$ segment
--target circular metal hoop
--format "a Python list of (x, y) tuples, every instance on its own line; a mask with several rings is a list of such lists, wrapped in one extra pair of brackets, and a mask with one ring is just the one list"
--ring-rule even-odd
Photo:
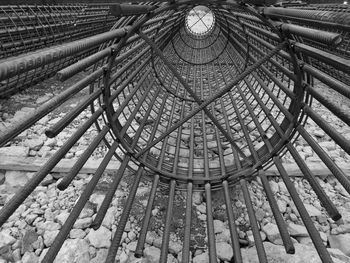
[[(143, 24), (173, 8), (170, 4), (141, 22), (131, 31), (140, 30), (141, 41), (148, 43), (145, 54), (152, 54), (143, 64), (137, 63), (142, 68), (128, 80), (129, 85), (123, 85), (123, 76), (114, 78), (107, 74), (106, 81), (110, 88), (105, 91), (104, 102), (107, 108), (107, 119), (111, 126), (115, 136), (123, 147), (123, 154), (130, 155), (135, 162), (148, 168), (150, 172), (159, 174), (162, 182), (177, 179), (179, 188), (182, 182), (192, 181), (195, 187), (202, 188), (207, 181), (215, 188), (224, 178), (233, 183), (243, 177), (250, 177), (256, 175), (257, 170), (267, 165), (285, 146), (292, 136), (301, 111), (300, 104), (303, 94), (300, 84), (301, 74), (297, 63), (289, 63), (292, 75), (280, 74), (276, 62), (281, 59), (279, 52), (284, 49), (294, 56), (283, 36), (278, 34), (271, 50), (265, 50), (265, 55), (241, 53), (236, 52), (239, 37), (255, 42), (254, 35), (248, 33), (241, 27), (245, 19), (251, 18), (265, 30), (274, 34), (279, 33), (271, 23), (247, 7), (235, 5), (224, 11), (220, 5), (211, 5), (213, 12), (224, 14), (224, 20), (217, 19), (216, 23), (221, 23), (221, 31), (211, 40), (210, 35), (205, 35), (201, 41), (208, 40), (208, 44), (203, 43), (204, 49), (195, 48), (196, 37), (183, 38), (180, 24), (174, 32), (168, 45), (162, 46), (160, 31), (150, 36), (144, 33), (148, 29)], [(187, 57), (207, 59), (202, 50), (210, 50), (215, 53), (221, 47), (221, 51), (209, 61), (191, 63)], [(273, 75), (270, 78), (262, 74), (261, 66)], [(179, 12), (187, 14), (187, 5), (182, 5)], [(238, 13), (244, 13), (239, 19), (229, 19)], [(277, 78), (284, 84), (282, 88), (275, 84)], [(129, 49), (128, 45), (119, 45), (120, 50)], [(245, 60), (247, 56), (251, 60), (250, 67)], [(273, 80), (273, 87), (268, 87)], [(172, 19), (170, 16), (164, 23)], [(249, 52), (248, 45), (244, 48)]]

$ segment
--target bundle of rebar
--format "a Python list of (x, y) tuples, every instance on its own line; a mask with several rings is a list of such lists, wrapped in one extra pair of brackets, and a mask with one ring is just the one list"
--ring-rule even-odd
[[(63, 130), (84, 110), (90, 107), (92, 114), (36, 174), (0, 211), (0, 226), (4, 223), (93, 124), (97, 125), (99, 133), (57, 187), (63, 190), (71, 183), (97, 146), (103, 141), (109, 149), (100, 165), (78, 200), (42, 262), (53, 262), (62, 245), (97, 184), (111, 158), (115, 155), (121, 163), (92, 225), (94, 229), (99, 228), (121, 180), (131, 170), (133, 182), (109, 249), (106, 262), (114, 262), (141, 178), (153, 181), (136, 249), (135, 256), (142, 256), (155, 198), (158, 193), (167, 193), (168, 203), (165, 213), (160, 262), (166, 262), (171, 231), (174, 199), (179, 190), (187, 198), (183, 234), (182, 262), (190, 262), (190, 248), (192, 228), (192, 196), (195, 191), (203, 191), (206, 199), (206, 230), (210, 262), (217, 262), (213, 216), (212, 192), (221, 191), (223, 195), (233, 251), (233, 262), (242, 262), (239, 239), (230, 196), (230, 187), (239, 185), (242, 190), (260, 263), (267, 261), (248, 187), (250, 180), (260, 178), (287, 253), (294, 253), (294, 246), (264, 171), (272, 165), (276, 166), (322, 261), (333, 262), (301, 200), (285, 168), (282, 158), (287, 154), (292, 157), (313, 189), (331, 219), (337, 221), (342, 217), (293, 143), (301, 136), (343, 186), (350, 194), (350, 179), (304, 126), (308, 117), (346, 153), (350, 155), (350, 141), (313, 108), (315, 100), (331, 112), (338, 121), (350, 127), (350, 114), (324, 94), (318, 87), (322, 85), (349, 102), (350, 96), (349, 76), (350, 72), (349, 42), (350, 8), (342, 5), (313, 5), (273, 6), (273, 1), (200, 1), (201, 12), (197, 12), (198, 1), (190, 0), (178, 1), (174, 0), (130, 5), (110, 5), (116, 21), (110, 31), (16, 57), (8, 57), (0, 63), (1, 95), (22, 79), (31, 84), (32, 78), (26, 78), (28, 74), (42, 74), (44, 68), (54, 73), (63, 81), (84, 70), (90, 70), (90, 74), (35, 110), (32, 115), (0, 136), (0, 146), (4, 145), (76, 94), (88, 89), (91, 95), (79, 104), (75, 109), (46, 131), (47, 137), (55, 137)], [(66, 14), (67, 7), (51, 6), (52, 13), (48, 22), (47, 39), (55, 40), (60, 25), (54, 21)], [(29, 42), (42, 46), (42, 39), (31, 36), (29, 31), (44, 30), (42, 25), (26, 25), (22, 27)], [(208, 13), (212, 18), (202, 31), (194, 30), (196, 23), (201, 23)], [(65, 60), (92, 54), (63, 69)], [(17, 21), (30, 21), (30, 14), (22, 12), (22, 18)], [(1, 12), (5, 14), (14, 7), (2, 7)], [(25, 41), (17, 26), (16, 31), (20, 41)], [(77, 6), (69, 10), (81, 9), (87, 7)], [(99, 50), (90, 54), (98, 45)], [(194, 13), (195, 23), (190, 19)], [(94, 19), (103, 19), (94, 15)]]
[[(4, 63), (6, 58), (16, 56), (26, 53), (33, 52), (56, 45), (79, 39), (83, 39), (109, 30), (115, 22), (115, 17), (110, 14), (109, 7), (104, 5), (98, 5), (77, 4), (73, 5), (35, 5), (1, 6), (0, 29), (0, 58)], [(0, 83), (0, 98), (9, 96), (35, 83), (43, 80), (51, 76), (61, 69), (95, 52), (98, 47), (93, 47), (89, 50), (85, 50), (81, 53), (61, 60), (52, 65), (48, 65), (35, 71), (28, 72), (24, 75), (4, 81)]]

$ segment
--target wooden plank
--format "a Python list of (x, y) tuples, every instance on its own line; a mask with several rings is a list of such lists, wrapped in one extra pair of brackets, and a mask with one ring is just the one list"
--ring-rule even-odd
[[(39, 170), (41, 166), (43, 166), (48, 160), (48, 158), (23, 157), (20, 158), (18, 157), (4, 155), (0, 154), (0, 169), (5, 170), (26, 171), (31, 172), (35, 172)], [(73, 166), (76, 160), (70, 159), (63, 159), (53, 168), (52, 172), (68, 173)], [(102, 160), (103, 159), (92, 160), (94, 159), (89, 159), (80, 171), (80, 173), (94, 173), (98, 167)], [(116, 160), (111, 160), (107, 167), (105, 171), (110, 172), (116, 171), (119, 167), (121, 163)]]
[[(35, 172), (39, 170), (48, 160), (48, 158), (22, 157), (8, 156), (0, 153), (0, 169), (3, 170), (26, 171), (31, 172)], [(306, 163), (313, 174), (318, 177), (324, 178), (332, 174), (327, 167), (323, 163), (319, 162)], [(67, 173), (73, 166), (76, 160), (72, 159), (62, 159), (54, 168), (51, 172), (56, 172)], [(94, 173), (98, 167), (102, 159), (92, 160), (94, 159), (89, 159), (80, 172), (84, 174), (87, 173)], [(283, 164), (289, 175), (293, 177), (299, 177), (303, 175), (298, 167), (294, 162), (290, 164)], [(106, 169), (106, 172), (111, 172), (116, 171), (119, 167), (121, 163), (116, 160), (111, 160)], [(266, 176), (279, 176), (279, 172), (275, 166), (273, 166), (264, 172)], [(344, 172), (346, 174), (350, 177), (350, 163), (340, 163), (339, 166)]]

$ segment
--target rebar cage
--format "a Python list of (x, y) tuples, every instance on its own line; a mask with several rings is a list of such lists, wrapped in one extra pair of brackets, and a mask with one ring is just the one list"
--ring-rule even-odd
[[(212, 191), (221, 190), (224, 198), (233, 251), (233, 262), (242, 262), (240, 247), (230, 196), (230, 187), (237, 184), (242, 190), (260, 262), (267, 261), (248, 187), (250, 181), (259, 177), (279, 229), (287, 253), (294, 253), (295, 249), (264, 172), (272, 165), (276, 166), (323, 262), (333, 262), (284, 167), (287, 156), (295, 161), (330, 217), (337, 222), (342, 216), (321, 187), (298, 148), (300, 138), (308, 145), (350, 194), (349, 176), (342, 171), (336, 158), (331, 157), (308, 130), (306, 123), (308, 117), (329, 136), (329, 140), (341, 148), (349, 163), (350, 138), (338, 132), (338, 127), (350, 127), (350, 114), (340, 105), (329, 99), (326, 91), (330, 90), (345, 101), (350, 99), (349, 75), (350, 71), (349, 51), (350, 8), (346, 5), (309, 5), (302, 2), (277, 4), (273, 1), (206, 1), (185, 0), (128, 4), (95, 4), (1, 7), (2, 39), (12, 39), (1, 44), (3, 59), (0, 63), (0, 96), (5, 97), (38, 80), (38, 76), (45, 77), (55, 74), (63, 81), (83, 70), (90, 69), (90, 74), (35, 110), (27, 119), (0, 135), (0, 146), (4, 145), (74, 95), (88, 88), (91, 95), (60, 121), (46, 130), (47, 137), (55, 137), (84, 110), (90, 106), (91, 115), (24, 187), (0, 211), (0, 225), (4, 223), (91, 126), (96, 125), (99, 132), (57, 187), (62, 191), (70, 184), (102, 140), (109, 147), (102, 162), (83, 192), (44, 258), (43, 262), (53, 262), (58, 252), (111, 159), (115, 156), (121, 163), (92, 225), (94, 229), (99, 228), (121, 180), (131, 172), (133, 182), (109, 250), (106, 262), (114, 262), (141, 178), (151, 179), (152, 186), (136, 248), (135, 255), (142, 256), (153, 205), (157, 193), (167, 192), (168, 198), (161, 249), (160, 263), (167, 260), (174, 199), (180, 189), (186, 200), (186, 208), (181, 262), (190, 262), (192, 199), (194, 191), (203, 191), (206, 199), (207, 229), (207, 240), (210, 262), (217, 262), (213, 218)], [(329, 123), (315, 108), (315, 104), (330, 112), (338, 122)], [(203, 22), (206, 28), (199, 32), (193, 29), (194, 25)], [(207, 27), (203, 20), (209, 15), (212, 23)], [(73, 23), (64, 19), (74, 13)], [(24, 54), (29, 48), (35, 52)], [(109, 27), (110, 31), (99, 33)]]

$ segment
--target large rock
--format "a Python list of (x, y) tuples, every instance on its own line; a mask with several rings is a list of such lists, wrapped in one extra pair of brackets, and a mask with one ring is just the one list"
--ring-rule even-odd
[[(267, 257), (267, 261), (270, 263), (318, 263), (322, 262), (316, 250), (313, 246), (309, 246), (296, 243), (294, 244), (295, 248), (295, 254), (286, 254), (284, 246), (276, 245), (269, 242), (263, 242), (264, 246)], [(243, 262), (248, 263), (258, 263), (259, 261), (256, 249), (255, 247), (252, 247), (248, 249), (241, 249)], [(335, 263), (340, 263), (343, 262), (336, 258), (332, 258)]]
[(96, 208), (98, 211), (105, 197), (105, 195), (96, 193), (95, 193), (91, 195), (89, 200), (93, 203), (97, 205), (97, 208)]
[(100, 228), (95, 231), (92, 228), (87, 236), (88, 241), (89, 239), (90, 244), (96, 248), (107, 248), (110, 246), (111, 242), (111, 231), (110, 231), (106, 228), (102, 226)]
[(33, 249), (32, 244), (38, 240), (39, 235), (33, 230), (27, 230), (24, 235), (22, 239), (22, 243), (21, 252), (23, 254), (28, 251), (30, 252), (34, 250)]
[(26, 172), (18, 171), (6, 171), (5, 178), (5, 184), (8, 186), (13, 187), (15, 188), (24, 186), (28, 181), (29, 179), (26, 174), (27, 174)]
[(269, 184), (270, 182), (270, 187), (273, 193), (274, 194), (275, 194), (279, 191), (279, 187), (278, 183), (277, 183), (274, 181), (270, 181)]
[(10, 234), (6, 232), (8, 231), (4, 231), (0, 232), (0, 250), (7, 246), (10, 246), (16, 242), (16, 239), (10, 235)]
[(334, 234), (339, 234), (350, 233), (350, 224), (348, 223), (346, 224), (342, 224), (337, 227), (338, 228), (332, 229), (332, 234), (334, 231)]
[(319, 145), (323, 148), (327, 149), (329, 151), (335, 150), (336, 148), (336, 144), (334, 142), (330, 141), (322, 141), (324, 142), (320, 142)]
[(108, 254), (108, 249), (101, 249), (97, 251), (96, 257), (95, 257), (89, 262), (92, 263), (98, 263), (105, 262), (106, 259)]
[(153, 231), (149, 231), (148, 233), (147, 231), (146, 238), (146, 243), (150, 245), (152, 245), (156, 237), (158, 237), (158, 235)]
[(144, 256), (147, 260), (150, 263), (158, 263), (160, 259), (160, 253), (161, 253), (160, 249), (153, 246), (149, 246), (151, 247), (146, 247), (143, 252)]
[(350, 263), (350, 257), (346, 256), (343, 252), (338, 249), (332, 248), (327, 248), (327, 249), (331, 256), (340, 260), (345, 263)]
[(328, 236), (328, 238), (330, 245), (331, 248), (336, 248), (342, 251), (345, 255), (350, 256), (350, 235), (348, 232), (347, 234), (343, 234), (333, 235)]
[(229, 229), (225, 229), (224, 231), (216, 235), (216, 242), (224, 242), (229, 243), (233, 242), (231, 240), (231, 234)]
[(197, 205), (200, 205), (203, 201), (203, 196), (202, 192), (194, 192), (192, 198), (193, 203)]
[(279, 191), (284, 194), (287, 195), (289, 194), (287, 189), (285, 185), (281, 180), (278, 184), (279, 186)]
[[(79, 220), (80, 219), (91, 217), (93, 216), (96, 210), (96, 207), (97, 205), (89, 201), (87, 201), (87, 204), (86, 202), (85, 206), (81, 212), (79, 216)], [(82, 183), (82, 180), (81, 181)]]
[(76, 263), (89, 262), (90, 260), (89, 249), (89, 245), (86, 240), (78, 239), (67, 239), (64, 243), (62, 247), (56, 257), (54, 263)]
[(37, 228), (42, 229), (46, 231), (50, 231), (59, 230), (61, 228), (60, 224), (56, 223), (52, 221), (47, 221), (43, 223), (41, 222), (37, 224)]
[(289, 223), (288, 228), (288, 230), (291, 236), (296, 237), (304, 237), (309, 236), (308, 232), (305, 226), (299, 225), (293, 223)]
[(85, 237), (86, 236), (86, 232), (81, 229), (73, 229), (70, 231), (70, 235), (69, 235), (71, 239), (79, 238), (81, 239)]
[(215, 220), (213, 221), (214, 225), (214, 230), (215, 234), (217, 234), (223, 232), (225, 228), (225, 224), (220, 220)]
[(6, 147), (0, 148), (0, 155), (10, 156), (23, 157), (27, 157), (29, 153), (29, 147), (17, 146), (9, 146), (11, 147)]
[(41, 146), (44, 144), (44, 141), (39, 138), (34, 138), (36, 139), (29, 139), (25, 140), (24, 145), (28, 147), (29, 147), (30, 150), (34, 150), (36, 151), (40, 150)]
[(206, 214), (206, 206), (203, 204), (201, 204), (196, 207), (199, 212), (203, 214)]
[(311, 238), (309, 237), (295, 237), (296, 240), (301, 244), (312, 246), (313, 246), (313, 243)]
[(223, 242), (219, 242), (221, 243), (216, 243), (216, 245), (217, 257), (221, 260), (225, 261), (229, 261), (230, 262), (233, 256), (233, 251), (232, 247), (228, 244)]
[(16, 123), (21, 122), (25, 119), (27, 119), (30, 115), (32, 113), (36, 110), (34, 109), (36, 108), (24, 107), (23, 108), (15, 113), (13, 117), (10, 121), (12, 122), (10, 123)]
[(209, 255), (206, 251), (205, 253), (203, 253), (194, 257), (193, 259), (193, 263), (209, 263)]
[(168, 249), (170, 253), (175, 254), (179, 254), (182, 249), (182, 244), (179, 242), (177, 242), (170, 240), (169, 245), (169, 249)]
[(278, 201), (277, 199), (277, 204), (280, 212), (283, 213), (285, 213), (286, 212), (287, 204), (284, 200), (280, 199)]
[(107, 228), (111, 229), (113, 222), (114, 224), (115, 219), (116, 209), (114, 207), (110, 207), (107, 211), (105, 216), (102, 222), (102, 225), (106, 227)]
[(55, 216), (55, 220), (61, 225), (63, 225), (69, 216), (70, 215), (69, 213), (65, 211), (61, 211), (58, 215)]
[(39, 263), (39, 257), (33, 252), (27, 252), (23, 255), (22, 259), (22, 263)]
[(317, 217), (322, 215), (322, 212), (318, 209), (312, 205), (308, 204), (304, 204), (305, 207), (307, 211), (310, 216), (314, 216)]
[(127, 244), (127, 249), (132, 252), (135, 252), (136, 250), (138, 241), (133, 241)]
[(46, 247), (50, 247), (54, 241), (56, 237), (59, 232), (59, 230), (54, 230), (52, 231), (45, 231), (43, 236), (44, 240), (44, 243)]
[(262, 231), (266, 234), (268, 240), (273, 243), (276, 244), (281, 245), (282, 243), (282, 241), (280, 233), (277, 225), (270, 223), (269, 223), (262, 227)]
[(93, 218), (85, 218), (81, 219), (78, 219), (74, 224), (73, 228), (80, 229), (84, 229), (90, 226), (93, 220), (91, 219)]

